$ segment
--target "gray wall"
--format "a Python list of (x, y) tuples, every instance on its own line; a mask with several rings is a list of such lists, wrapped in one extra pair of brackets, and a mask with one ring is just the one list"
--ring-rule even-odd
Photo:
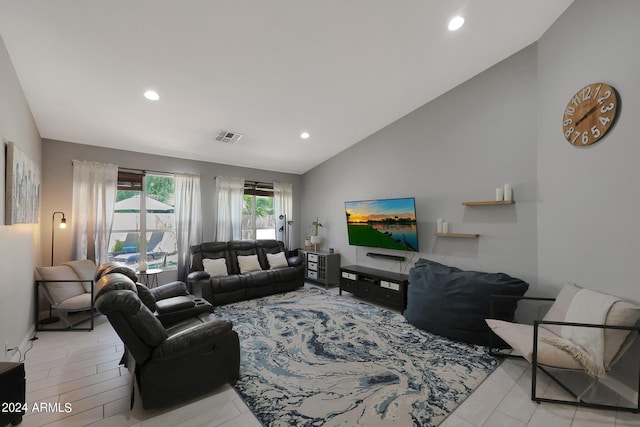
[[(153, 155), (66, 142), (44, 139), (42, 148), (43, 162), (43, 195), (42, 212), (64, 211), (67, 216), (69, 225), (74, 220), (71, 216), (73, 177), (72, 159), (116, 164), (121, 167), (163, 172), (199, 174), (201, 179), (201, 191), (203, 211), (203, 241), (212, 241), (214, 237), (214, 220), (215, 204), (214, 197), (216, 176), (234, 176), (256, 181), (269, 182), (279, 181), (293, 184), (294, 199), (293, 216), (294, 223), (300, 217), (301, 179), (300, 175), (253, 169)], [(56, 231), (55, 263), (71, 259), (71, 228)], [(51, 230), (51, 223), (50, 219), (42, 223), (43, 236), (50, 236), (44, 239), (47, 244), (43, 246), (42, 255), (44, 260), (50, 260), (51, 252), (50, 240)], [(177, 279), (174, 272), (161, 276), (161, 282)], [(292, 240), (297, 242), (300, 238), (297, 231)]]
[[(5, 175), (3, 171), (0, 175), (0, 187), (3, 195), (0, 200), (0, 286), (0, 361), (5, 359), (4, 346), (7, 342), (12, 348), (20, 345), (28, 336), (33, 325), (34, 299), (34, 267), (40, 263), (40, 234), (38, 224), (4, 225), (4, 204)], [(41, 152), (40, 137), (29, 107), (3, 41), (0, 37), (0, 136), (2, 140), (2, 149), (0, 149), (0, 164), (5, 165), (5, 142), (12, 141), (28, 156), (40, 166)], [(11, 357), (18, 356), (14, 352)]]
[[(334, 247), (342, 253), (342, 265), (356, 263), (384, 269), (407, 271), (418, 256), (469, 268), (510, 273), (531, 282), (530, 294), (555, 295), (566, 281), (640, 302), (640, 291), (635, 265), (640, 256), (640, 228), (638, 222), (640, 169), (636, 166), (640, 153), (638, 140), (640, 105), (639, 53), (640, 28), (633, 21), (640, 15), (640, 2), (633, 0), (576, 0), (537, 42), (321, 164), (303, 175), (303, 222), (308, 225), (317, 215), (326, 226), (322, 231), (326, 247)], [(384, 251), (348, 246), (343, 201), (408, 196), (416, 196), (421, 253), (404, 263), (366, 258), (366, 251)], [(599, 80), (618, 88), (622, 106), (618, 122), (606, 137), (593, 146), (579, 149), (566, 142), (561, 131), (562, 114), (570, 96), (585, 85)], [(460, 206), (461, 201), (493, 199), (494, 189), (508, 182), (514, 185), (515, 206), (472, 208)], [(453, 232), (480, 233), (476, 240), (434, 238), (435, 220), (440, 217), (450, 222)], [(597, 23), (598, 31), (586, 31), (587, 23)]]
[[(303, 219), (307, 224), (317, 215), (327, 226), (323, 231), (327, 244), (341, 251), (343, 264), (357, 263), (383, 269), (405, 271), (413, 264), (414, 258), (405, 263), (374, 260), (364, 256), (370, 250), (348, 246), (343, 204), (345, 200), (411, 196), (417, 197), (421, 256), (465, 268), (507, 272), (530, 282), (529, 295), (555, 296), (566, 281), (640, 303), (640, 285), (636, 268), (640, 255), (639, 198), (640, 117), (640, 56), (638, 52), (640, 4), (637, 0), (576, 0), (536, 43), (408, 115), (303, 175)], [(580, 149), (566, 142), (562, 133), (562, 114), (570, 96), (585, 85), (600, 81), (613, 85), (621, 95), (621, 111), (616, 125), (604, 139), (592, 146)], [(493, 198), (493, 189), (506, 182), (514, 184), (516, 205), (508, 207), (462, 208), (460, 201)], [(635, 388), (633, 381), (640, 352), (638, 341), (621, 362), (610, 385), (623, 392)], [(434, 222), (438, 216), (450, 221), (455, 232), (479, 232), (477, 241), (433, 238)], [(533, 314), (533, 307), (519, 308), (519, 315), (525, 319)]]
[[(321, 231), (325, 241), (324, 247), (333, 247), (341, 253), (343, 265), (356, 264), (397, 271), (407, 271), (419, 256), (466, 268), (488, 271), (502, 271), (526, 279), (535, 289), (537, 282), (536, 90), (536, 46), (532, 45), (360, 142), (305, 174), (303, 178), (303, 219), (307, 225), (316, 215), (325, 226)], [(348, 245), (344, 201), (415, 196), (417, 207), (420, 253), (416, 254), (361, 248)], [(516, 204), (507, 206), (463, 207), (462, 201), (495, 200), (495, 189), (506, 183), (513, 184)], [(481, 234), (478, 239), (465, 239), (434, 237), (437, 217), (450, 222), (450, 232)], [(406, 254), (408, 262), (387, 261), (365, 257), (370, 252)]]
[[(640, 103), (640, 56), (638, 48), (640, 29), (636, 22), (640, 14), (640, 2), (633, 0), (600, 1), (596, 0), (578, 0), (566, 11), (538, 42), (538, 189), (538, 270), (540, 284), (557, 289), (566, 281), (572, 281), (581, 286), (604, 291), (640, 302), (640, 283), (636, 269), (640, 254), (640, 232), (638, 217), (640, 206), (640, 169), (637, 164), (640, 157)], [(577, 148), (566, 142), (561, 133), (561, 116), (571, 95), (587, 84), (600, 81), (610, 84), (619, 90), (621, 109), (617, 123), (603, 140), (587, 148)]]

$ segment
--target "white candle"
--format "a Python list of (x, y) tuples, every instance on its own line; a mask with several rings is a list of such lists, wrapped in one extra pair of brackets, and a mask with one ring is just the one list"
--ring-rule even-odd
[(443, 227), (443, 220), (442, 218), (438, 218), (437, 221), (437, 233), (442, 233)]
[(442, 233), (446, 234), (447, 233), (449, 232), (448, 222), (444, 221), (442, 224)]
[(513, 198), (513, 192), (512, 185), (510, 184), (505, 184), (504, 187), (504, 200), (509, 201), (511, 201)]
[(502, 188), (496, 188), (496, 201), (503, 201), (504, 199), (504, 192)]

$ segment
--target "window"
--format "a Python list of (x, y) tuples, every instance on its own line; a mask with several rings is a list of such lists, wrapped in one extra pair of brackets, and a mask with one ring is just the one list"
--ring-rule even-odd
[(109, 261), (123, 262), (136, 270), (141, 257), (141, 243), (140, 236), (145, 236), (146, 254), (145, 258), (149, 268), (161, 268), (166, 269), (177, 268), (177, 244), (174, 227), (175, 220), (174, 201), (174, 177), (170, 175), (156, 175), (137, 172), (118, 171), (118, 188), (115, 207), (113, 224), (109, 244)]
[(242, 232), (242, 239), (275, 239), (275, 221), (273, 201), (273, 184), (249, 181), (245, 181)]

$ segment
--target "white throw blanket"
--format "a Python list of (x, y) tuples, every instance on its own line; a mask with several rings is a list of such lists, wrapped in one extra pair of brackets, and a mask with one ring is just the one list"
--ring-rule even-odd
[[(545, 342), (569, 353), (579, 361), (589, 373), (599, 378), (604, 377), (606, 373), (604, 363), (604, 328), (599, 328), (564, 326), (561, 327), (561, 338), (541, 337), (541, 341)], [(584, 323), (604, 325), (610, 308), (619, 298), (585, 289), (581, 289), (576, 293), (567, 310), (564, 321), (572, 323)]]

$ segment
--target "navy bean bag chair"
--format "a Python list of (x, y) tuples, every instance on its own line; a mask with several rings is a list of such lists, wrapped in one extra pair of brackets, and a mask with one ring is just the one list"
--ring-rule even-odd
[[(463, 270), (424, 259), (419, 259), (409, 273), (409, 283), (407, 297), (407, 307), (403, 314), (407, 321), (420, 329), (458, 341), (474, 344), (504, 348), (508, 346), (490, 330), (484, 319), (490, 318), (491, 295), (500, 295), (523, 296), (529, 285), (523, 281), (503, 273), (489, 273)], [(517, 305), (517, 299), (501, 300), (496, 304), (493, 318), (512, 322)]]

